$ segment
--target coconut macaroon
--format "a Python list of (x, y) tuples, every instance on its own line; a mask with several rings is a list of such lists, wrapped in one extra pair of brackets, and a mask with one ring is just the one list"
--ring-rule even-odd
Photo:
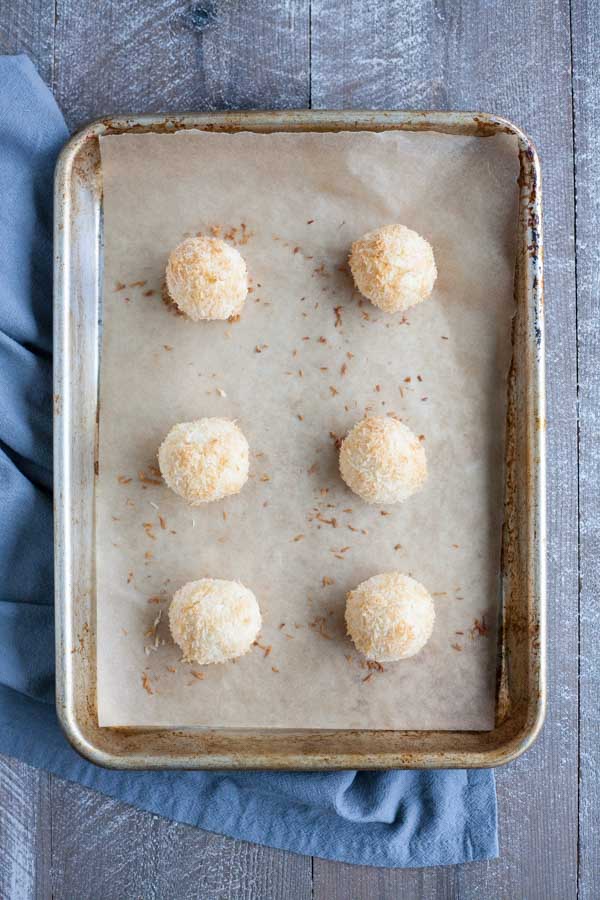
[(185, 584), (175, 593), (169, 608), (169, 624), (172, 636), (182, 651), (184, 662), (194, 662), (200, 664), (222, 663), (241, 656), (248, 651), (257, 637), (261, 626), (261, 615), (255, 594), (239, 582), (219, 579), (205, 578)]
[(352, 244), (349, 262), (356, 288), (376, 306), (389, 313), (401, 311), (421, 302), (431, 294), (437, 274), (432, 246), (416, 232), (400, 224), (391, 224), (368, 233)]
[(391, 504), (404, 501), (422, 487), (427, 477), (427, 468), (425, 452), (421, 443), (408, 427), (393, 417), (368, 417), (356, 424), (342, 442), (339, 457), (339, 465), (342, 478), (350, 489), (369, 504)]
[(430, 595), (423, 585), (414, 579), (398, 572), (375, 575), (362, 583), (347, 595), (345, 616), (347, 632), (358, 650), (368, 658), (381, 662), (395, 661), (413, 656), (421, 650), (431, 636), (435, 619), (434, 603)]
[(166, 282), (169, 295), (183, 313), (193, 320), (225, 320), (240, 313), (248, 292), (248, 279), (245, 261), (236, 249), (220, 239), (205, 237), (187, 238), (171, 252), (166, 269)]
[(193, 506), (220, 499), (239, 492), (247, 480), (249, 465), (249, 448), (246, 438), (234, 421), (221, 418), (203, 418), (196, 421), (179, 423), (172, 427), (159, 449), (158, 457), (161, 474), (169, 488)]

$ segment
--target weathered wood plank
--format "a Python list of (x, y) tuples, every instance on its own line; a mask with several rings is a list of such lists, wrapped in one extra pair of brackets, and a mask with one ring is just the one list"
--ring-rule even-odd
[(447, 900), (460, 897), (457, 886), (457, 867), (428, 868), (420, 869), (388, 869), (349, 865), (314, 858), (313, 895), (316, 900), (323, 898), (330, 900), (376, 900), (393, 900)]
[(0, 756), (0, 897), (12, 900), (30, 900), (34, 898), (46, 898), (50, 896), (51, 839), (50, 834), (51, 812), (49, 792), (49, 776), (16, 760)]
[(168, 821), (53, 777), (51, 783), (53, 816), (52, 821), (52, 890), (55, 897), (83, 897), (119, 900), (124, 897), (158, 898), (173, 897), (179, 900), (225, 900), (262, 900), (266, 897), (311, 900), (311, 859), (231, 839)]
[(308, 0), (285, 0), (275, 5), (266, 0), (249, 4), (239, 1), (224, 3), (208, 0), (191, 4), (185, 0), (162, 0), (148, 4), (130, 3), (97, 4), (96, 0), (57, 0), (56, 59), (55, 93), (71, 127), (105, 114), (117, 112), (173, 112), (222, 108), (281, 107), (307, 107), (309, 98), (308, 43)]
[[(551, 643), (551, 713), (543, 738), (526, 758), (499, 773), (502, 857), (499, 861), (450, 869), (399, 872), (351, 867), (315, 860), (315, 896), (534, 897), (571, 897), (575, 889), (576, 777), (575, 590), (575, 367), (572, 234), (573, 214), (569, 97), (569, 43), (568, 4), (519, 4), (396, 2), (330, 4), (317, 0), (312, 3), (312, 79), (308, 79), (308, 0), (250, 4), (230, 3), (218, 8), (212, 3), (158, 2), (141, 10), (137, 4), (92, 4), (90, 0), (58, 0), (56, 88), (71, 125), (108, 111), (263, 106), (306, 106), (312, 91), (313, 106), (428, 106), (490, 109), (510, 116), (530, 131), (540, 148), (545, 171), (550, 432), (549, 470), (557, 475), (550, 485), (550, 628), (562, 641)], [(213, 840), (214, 870), (227, 869), (226, 896), (261, 896), (258, 887), (238, 886), (236, 867), (256, 867), (255, 882), (266, 896), (262, 872), (280, 864), (230, 853), (232, 842), (137, 813), (128, 823), (135, 840), (126, 863), (140, 876), (120, 883), (151, 892), (158, 863), (144, 862), (141, 843), (157, 822), (168, 830), (163, 841), (172, 848), (166, 879), (194, 852), (196, 838)], [(48, 82), (52, 82), (51, 42), (54, 2), (9, 3), (0, 1), (0, 48), (5, 52), (28, 51)], [(596, 573), (588, 566), (584, 571), (582, 639), (582, 722), (596, 709), (598, 661), (590, 638)], [(593, 4), (573, 0), (576, 83), (589, 96), (593, 88)], [(598, 722), (591, 719), (583, 743), (581, 845), (593, 860), (586, 841), (591, 840)], [(578, 110), (579, 194), (593, 191), (592, 172), (595, 103)], [(110, 824), (93, 810), (85, 790), (70, 786), (72, 815), (80, 802), (99, 853), (96, 872), (104, 885), (114, 862), (99, 843)], [(589, 258), (589, 303), (579, 291), (588, 312), (580, 322), (580, 376), (591, 369), (597, 349), (590, 338), (597, 264)], [(582, 424), (582, 512), (593, 508), (583, 495), (598, 482), (597, 460), (585, 463), (598, 424)], [(49, 872), (47, 837), (42, 837), (33, 882), (27, 864), (17, 867), (26, 895), (50, 896), (38, 873)], [(75, 895), (85, 896), (87, 858), (80, 853), (80, 872), (70, 868), (58, 849), (56, 883), (68, 878)], [(306, 879), (293, 871), (289, 883), (270, 875), (290, 897), (305, 896)], [(581, 231), (589, 212), (578, 206), (579, 254), (593, 252), (593, 232)], [(593, 896), (593, 872), (582, 858), (580, 889), (584, 898)], [(582, 412), (597, 408), (597, 387), (581, 392)], [(581, 532), (589, 550), (598, 550), (598, 531), (584, 532), (591, 517), (587, 514)], [(0, 849), (0, 896), (11, 896), (1, 877), (11, 869)], [(53, 778), (53, 806), (60, 819), (63, 797)], [(12, 777), (11, 799), (29, 770)], [(54, 840), (68, 844), (68, 818)], [(181, 881), (182, 896), (201, 880)], [(131, 836), (124, 827), (120, 841), (126, 848)], [(114, 806), (113, 818), (127, 807), (101, 799)]]
[(549, 421), (548, 449), (549, 489), (549, 716), (541, 739), (525, 757), (498, 773), (501, 852), (500, 860), (457, 868), (453, 874), (441, 869), (436, 876), (411, 872), (388, 873), (335, 866), (315, 859), (315, 898), (378, 896), (385, 882), (396, 896), (477, 896), (542, 898), (575, 896), (577, 873), (577, 472), (576, 465), (577, 417), (573, 221), (572, 144), (569, 7), (567, 3), (493, 4), (484, 1), (456, 3), (350, 2), (343, 13), (325, 0), (312, 0), (311, 100), (316, 107), (438, 107), (495, 111), (515, 120), (532, 135), (540, 150), (545, 177), (547, 360)]
[(220, 900), (225, 897), (234, 900), (262, 900), (266, 897), (299, 900), (312, 900), (312, 862), (310, 858), (234, 840), (160, 819), (157, 823), (157, 839), (161, 849), (159, 877), (164, 897), (167, 893), (182, 900), (194, 900), (201, 894), (203, 900)]
[(342, 5), (324, 0), (311, 0), (311, 105), (315, 108), (396, 108), (401, 109), (446, 107), (442, 81), (444, 56), (435, 53), (433, 43), (437, 34), (436, 21), (440, 14), (437, 10), (440, 4), (415, 0), (375, 0), (367, 4), (359, 0), (350, 0)]
[(150, 899), (156, 897), (155, 878), (157, 845), (153, 840), (153, 816), (141, 814), (133, 808), (110, 800), (93, 792), (51, 776), (52, 822), (52, 895), (56, 897), (87, 897), (94, 898), (141, 897)]
[(580, 748), (579, 897), (583, 900), (592, 900), (600, 895), (600, 847), (597, 834), (598, 804), (600, 788), (600, 642), (597, 637), (600, 632), (600, 503), (597, 495), (600, 482), (600, 268), (600, 250), (598, 246), (598, 230), (600, 226), (600, 174), (598, 170), (600, 155), (600, 86), (598, 75), (600, 56), (597, 37), (600, 30), (600, 6), (592, 0), (573, 0), (572, 7), (576, 194), (576, 222), (579, 406), (579, 476), (581, 585), (580, 598)]
[(41, 76), (47, 84), (52, 85), (54, 61), (54, 3), (50, 0), (20, 0), (16, 2), (9, 0), (0, 0), (0, 54), (26, 53), (36, 66)]

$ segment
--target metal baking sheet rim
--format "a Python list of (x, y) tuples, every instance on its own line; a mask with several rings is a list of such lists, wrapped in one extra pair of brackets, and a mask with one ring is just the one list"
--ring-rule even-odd
[[(497, 766), (513, 760), (530, 747), (543, 725), (546, 702), (546, 619), (545, 404), (542, 225), (540, 164), (534, 145), (520, 129), (502, 117), (483, 113), (419, 111), (349, 111), (234, 112), (169, 115), (114, 116), (97, 120), (72, 137), (60, 154), (55, 175), (54, 261), (54, 452), (56, 671), (57, 716), (70, 743), (81, 755), (101, 766), (124, 769), (280, 768), (299, 769), (475, 768)], [(172, 132), (187, 128), (226, 131), (428, 130), (484, 136), (505, 132), (517, 136), (520, 156), (520, 195), (515, 290), (517, 302), (509, 396), (502, 578), (503, 589), (497, 691), (496, 727), (490, 732), (415, 731), (282, 731), (139, 728), (99, 728), (96, 709), (94, 526), (94, 487), (97, 441), (102, 255), (102, 200), (99, 135), (130, 132)]]

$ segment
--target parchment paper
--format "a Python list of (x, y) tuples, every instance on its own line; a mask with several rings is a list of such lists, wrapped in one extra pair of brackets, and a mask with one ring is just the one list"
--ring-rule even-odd
[[(196, 725), (217, 727), (475, 729), (493, 728), (507, 373), (511, 352), (518, 161), (516, 142), (510, 137), (471, 138), (420, 133), (232, 135), (189, 132), (172, 135), (109, 136), (101, 139), (104, 198), (105, 274), (97, 509), (98, 706), (101, 725)], [(265, 622), (256, 648), (235, 663), (209, 667), (182, 664), (166, 625), (166, 607), (175, 588), (203, 575), (239, 580), (256, 592)], [(344, 634), (345, 593), (370, 575), (396, 569), (412, 574), (434, 594), (437, 616), (433, 637), (418, 657), (368, 669)], [(239, 496), (192, 510), (166, 488), (154, 470), (158, 445), (173, 423), (205, 416), (237, 418), (251, 446), (251, 478)], [(425, 489), (398, 507), (369, 507), (347, 489), (338, 475), (335, 442), (366, 412), (398, 414), (424, 440), (430, 473)], [(162, 300), (161, 289), (167, 254), (184, 236), (213, 230), (237, 245), (247, 261), (253, 287), (238, 323), (194, 323), (173, 314)], [(371, 228), (401, 221), (426, 236), (433, 246), (440, 274), (432, 298), (403, 315), (387, 316), (355, 293), (345, 264), (351, 242)]]

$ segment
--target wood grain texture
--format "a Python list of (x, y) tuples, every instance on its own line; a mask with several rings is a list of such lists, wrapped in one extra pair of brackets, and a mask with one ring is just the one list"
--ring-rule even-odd
[[(551, 425), (548, 437), (549, 503), (549, 714), (541, 739), (526, 756), (498, 773), (501, 855), (498, 861), (457, 868), (451, 877), (442, 869), (432, 881), (417, 881), (430, 877), (403, 872), (388, 875), (396, 895), (436, 897), (574, 898), (577, 886), (577, 586), (578, 582), (576, 326), (573, 238), (574, 216), (569, 3), (492, 4), (488, 2), (384, 3), (349, 3), (346, 16), (326, 0), (312, 0), (311, 83), (314, 106), (413, 107), (437, 106), (498, 112), (515, 121), (533, 137), (541, 154), (545, 196), (548, 408)], [(315, 859), (315, 898), (379, 895), (382, 875), (376, 871), (336, 866)]]
[(600, 224), (600, 84), (598, 77), (598, 35), (600, 31), (600, 6), (593, 0), (574, 0), (572, 7), (572, 28), (575, 138), (577, 291), (578, 319), (579, 445), (580, 556), (581, 564), (580, 595), (580, 776), (579, 833), (579, 895), (582, 900), (595, 900), (600, 892), (600, 845), (597, 834), (598, 804), (600, 793), (600, 628), (600, 508), (599, 496), (600, 474), (600, 255), (598, 229)]
[(322, 0), (311, 0), (311, 103), (314, 108), (371, 108), (376, 109), (447, 108), (442, 77), (445, 56), (436, 54), (433, 42), (440, 22), (436, 4), (419, 0), (375, 0), (367, 4), (359, 0), (349, 0), (342, 5)]
[(28, 55), (34, 62), (40, 74), (48, 84), (52, 84), (54, 64), (54, 3), (47, 0), (0, 0), (0, 54), (10, 54), (23, 53)]
[(50, 832), (51, 812), (49, 789), (50, 775), (32, 768), (16, 760), (0, 757), (0, 897), (10, 900), (29, 900), (33, 898), (46, 898), (50, 896), (51, 844)]
[[(598, 787), (600, 720), (597, 598), (600, 591), (598, 42), (600, 12), (593, 0), (533, 0), (530, 4), (486, 0), (0, 0), (0, 52), (27, 52), (51, 84), (71, 126), (108, 112), (250, 107), (436, 107), (486, 110), (507, 115), (531, 134), (541, 151), (545, 195), (549, 423), (549, 714), (541, 740), (524, 758), (498, 772), (501, 859), (458, 867), (409, 871), (366, 869), (259, 848), (158, 819), (8, 760), (0, 760), (0, 897), (471, 898), (478, 897), (566, 900), (577, 895), (578, 718), (581, 719), (579, 897), (599, 896), (598, 840), (594, 840)], [(581, 709), (578, 717), (577, 630), (577, 364), (579, 365), (579, 497), (581, 506)], [(577, 156), (578, 317), (576, 315), (571, 90), (573, 86)], [(571, 82), (571, 38), (575, 81)]]
[(501, 856), (497, 861), (458, 870), (461, 895), (569, 899), (576, 894), (577, 838), (577, 617), (578, 558), (576, 349), (573, 234), (574, 220), (569, 11), (567, 2), (550, 4), (540, 0), (527, 4), (471, 3), (468, 15), (448, 3), (446, 21), (449, 34), (446, 79), (449, 105), (493, 109), (514, 120), (532, 136), (541, 155), (544, 193), (546, 323), (547, 327), (548, 477), (548, 713), (545, 728), (533, 749), (511, 766), (498, 770)]
[(149, 3), (127, 0), (99, 5), (95, 0), (57, 0), (55, 95), (71, 128), (91, 119), (115, 112), (176, 112), (231, 108), (273, 107), (307, 107), (309, 100), (309, 0), (284, 0), (276, 4), (263, 0), (254, 3), (176, 0), (159, 0)]
[(145, 813), (73, 784), (52, 777), (52, 895), (59, 898), (81, 897), (117, 900), (126, 897), (142, 897), (146, 900), (171, 897), (180, 900), (222, 900), (261, 900), (266, 897), (310, 900), (311, 866), (310, 858), (226, 838), (179, 824)]
[(459, 893), (458, 885), (458, 866), (406, 870), (398, 869), (377, 869), (364, 866), (357, 866), (315, 859), (313, 877), (313, 898), (335, 900), (339, 898), (357, 900), (395, 900), (400, 897), (404, 900), (448, 900), (469, 895)]

